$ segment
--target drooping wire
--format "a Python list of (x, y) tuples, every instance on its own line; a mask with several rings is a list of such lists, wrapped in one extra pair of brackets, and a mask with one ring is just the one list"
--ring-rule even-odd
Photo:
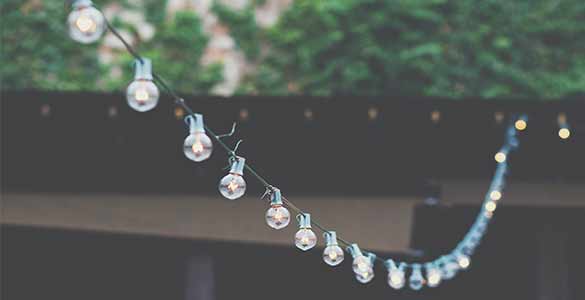
[[(194, 114), (193, 109), (186, 103), (184, 99), (180, 97), (162, 77), (153, 71), (153, 80), (167, 93), (172, 97), (175, 104), (183, 109), (189, 116)], [(104, 15), (105, 23), (108, 29), (125, 47), (129, 54), (130, 54), (141, 63), (145, 62), (139, 54), (137, 50), (133, 48), (113, 26)], [(211, 137), (226, 151), (230, 159), (235, 157), (236, 153), (226, 143), (221, 140), (220, 136), (215, 134), (213, 130), (204, 124), (206, 131), (210, 133)], [(275, 188), (263, 177), (247, 162), (245, 166), (246, 171), (259, 181), (264, 187), (270, 190)], [(512, 125), (507, 133), (505, 145), (514, 148), (518, 146), (518, 142), (515, 135), (516, 131)], [(488, 192), (489, 193), (492, 189), (494, 182), (503, 180), (506, 170), (506, 166), (504, 163), (495, 173), (492, 179), (492, 183)], [(292, 202), (283, 196), (282, 200), (290, 209), (299, 214), (306, 214), (303, 210), (297, 206)], [(323, 232), (330, 233), (327, 227), (312, 219), (311, 224)], [(352, 243), (338, 236), (339, 242), (349, 247)], [(376, 261), (384, 263), (384, 259), (376, 256)], [(67, 0), (66, 4), (71, 2), (71, 0)], [(481, 212), (477, 219), (481, 216)], [(368, 251), (363, 252), (368, 254)]]

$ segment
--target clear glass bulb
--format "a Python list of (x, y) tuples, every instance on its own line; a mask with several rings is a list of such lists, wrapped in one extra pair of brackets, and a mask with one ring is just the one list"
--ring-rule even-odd
[(272, 228), (277, 229), (281, 229), (287, 226), (290, 222), (290, 212), (286, 208), (281, 205), (273, 205), (266, 211), (266, 221), (268, 225)]
[(369, 282), (374, 278), (374, 274), (373, 269), (369, 269), (363, 272), (356, 273), (355, 275), (357, 280), (361, 283), (365, 284)]
[(241, 175), (235, 174), (230, 173), (221, 179), (219, 186), (219, 190), (222, 195), (227, 199), (234, 200), (239, 198), (244, 195), (246, 188), (246, 183)]
[(424, 282), (424, 278), (423, 278), (420, 266), (413, 266), (413, 269), (411, 275), (409, 279), (409, 287), (414, 290), (420, 290), (423, 286)]
[(344, 253), (342, 249), (337, 245), (329, 245), (324, 249), (323, 254), (323, 258), (325, 262), (326, 263), (331, 266), (336, 266), (340, 264), (344, 259)]
[(152, 81), (148, 80), (135, 80), (128, 86), (127, 91), (127, 100), (130, 107), (137, 111), (142, 112), (148, 111), (152, 109), (157, 105), (159, 98), (159, 91), (156, 85)]
[(311, 229), (307, 228), (300, 228), (295, 235), (295, 243), (296, 247), (304, 251), (310, 250), (311, 249), (315, 246), (317, 242), (317, 238), (315, 234)]
[(102, 35), (105, 29), (105, 22), (104, 17), (101, 12), (94, 7), (89, 5), (90, 6), (83, 6), (75, 7), (69, 15), (68, 18), (69, 34), (72, 39), (83, 44), (88, 44), (97, 41)]
[(395, 289), (400, 289), (404, 287), (405, 283), (405, 272), (397, 268), (394, 268), (389, 271), (388, 278), (388, 282), (389, 286)]
[(372, 267), (370, 259), (362, 255), (359, 255), (355, 257), (353, 261), (352, 266), (353, 269), (356, 274), (359, 273), (365, 272), (371, 269), (372, 269)]
[(442, 279), (441, 276), (439, 269), (434, 266), (427, 266), (426, 270), (427, 284), (430, 287), (435, 287), (439, 285)]
[(467, 269), (470, 265), (471, 262), (469, 256), (466, 255), (461, 253), (462, 254), (458, 254), (456, 257), (457, 262), (461, 270), (462, 269)]
[(184, 141), (184, 146), (183, 150), (186, 157), (191, 160), (198, 162), (204, 161), (210, 157), (213, 149), (213, 144), (211, 140), (205, 133), (200, 132), (196, 132), (189, 135)]

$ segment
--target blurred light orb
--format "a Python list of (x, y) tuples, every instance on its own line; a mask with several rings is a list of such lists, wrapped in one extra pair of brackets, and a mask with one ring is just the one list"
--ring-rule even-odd
[(105, 21), (104, 17), (100, 11), (93, 7), (91, 1), (78, 1), (73, 2), (73, 9), (68, 17), (69, 34), (72, 39), (83, 44), (88, 44), (97, 41), (102, 35), (105, 30)]

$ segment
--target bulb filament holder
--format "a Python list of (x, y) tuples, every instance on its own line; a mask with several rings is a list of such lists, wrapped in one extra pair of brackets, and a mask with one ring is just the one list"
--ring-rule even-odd
[(236, 157), (233, 157), (231, 164), (230, 172), (229, 173), (242, 176), (243, 175), (243, 171), (245, 167), (245, 158), (238, 156), (234, 156)]
[(323, 235), (325, 239), (327, 247), (328, 246), (336, 246), (338, 245), (337, 236), (335, 231), (327, 231), (329, 232), (324, 232)]
[(134, 63), (135, 71), (135, 75), (134, 79), (137, 80), (144, 80), (151, 81), (153, 80), (152, 69), (152, 62), (150, 59), (146, 58), (142, 58), (140, 59), (136, 59)]
[(203, 115), (195, 113), (196, 114), (186, 116), (185, 118), (185, 122), (188, 123), (189, 127), (190, 134), (201, 133), (205, 133), (205, 131), (203, 119)]

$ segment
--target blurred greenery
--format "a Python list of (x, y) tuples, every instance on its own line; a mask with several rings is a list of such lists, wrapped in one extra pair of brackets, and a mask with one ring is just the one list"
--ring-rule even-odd
[[(215, 1), (212, 9), (222, 23), (226, 24), (238, 47), (255, 67), (248, 71), (237, 93), (279, 95), (298, 94), (321, 95), (423, 95), (456, 98), (472, 96), (484, 97), (559, 98), (569, 94), (585, 92), (585, 0), (486, 0), (482, 1), (466, 0), (453, 1), (441, 0), (332, 0), (328, 1), (296, 0), (283, 14), (276, 25), (268, 29), (257, 27), (255, 20), (255, 8), (266, 1), (251, 1), (244, 9), (236, 11)], [(2, 23), (1, 88), (19, 89), (28, 88), (70, 90), (122, 90), (132, 75), (128, 67), (131, 61), (127, 54), (118, 56), (110, 63), (104, 64), (97, 61), (97, 45), (83, 46), (68, 40), (64, 21), (66, 12), (61, 1), (35, 1), (1, 0), (0, 4)], [(201, 22), (193, 12), (177, 13), (174, 18), (167, 18), (163, 12), (167, 1), (144, 0), (144, 6), (134, 8), (145, 13), (146, 20), (157, 29), (154, 38), (140, 43), (139, 47), (144, 55), (152, 58), (156, 69), (184, 93), (207, 93), (222, 80), (222, 65), (200, 66), (200, 60), (209, 38), (202, 30)], [(122, 79), (106, 75), (116, 66), (125, 70)], [(115, 20), (116, 24), (132, 32), (137, 31), (121, 20)], [(96, 1), (103, 5), (111, 1)]]

